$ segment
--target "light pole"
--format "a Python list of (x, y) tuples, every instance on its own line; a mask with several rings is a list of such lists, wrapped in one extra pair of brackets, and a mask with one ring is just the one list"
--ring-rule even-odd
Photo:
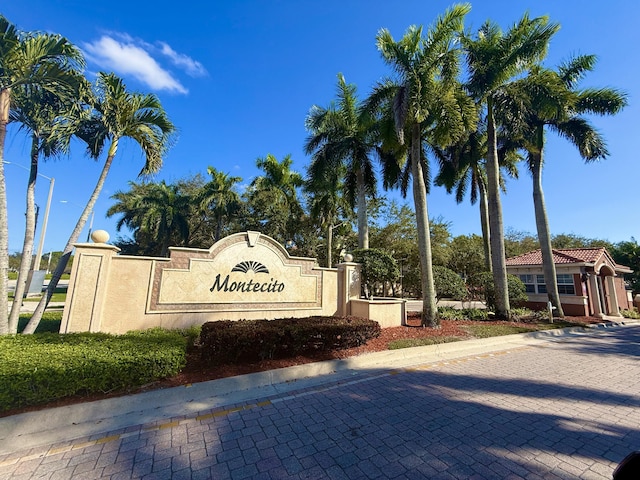
[[(55, 180), (54, 178), (38, 173), (37, 175), (49, 180), (50, 183), (47, 201), (42, 228), (41, 231), (40, 239), (36, 255), (31, 270), (39, 270), (42, 253), (47, 226), (50, 208)], [(27, 171), (31, 170), (20, 164), (4, 160), (3, 163), (8, 164), (15, 165)]]

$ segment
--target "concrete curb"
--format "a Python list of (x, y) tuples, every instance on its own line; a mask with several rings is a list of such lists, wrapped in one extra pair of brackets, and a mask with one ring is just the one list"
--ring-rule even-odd
[(26, 449), (114, 431), (127, 427), (147, 424), (162, 419), (181, 417), (193, 417), (213, 409), (335, 382), (339, 382), (360, 374), (380, 374), (394, 369), (438, 362), (525, 347), (566, 337), (596, 333), (615, 327), (636, 325), (640, 322), (604, 323), (592, 328), (578, 327), (463, 341), (379, 352), (338, 360), (325, 361), (199, 383), (191, 386), (181, 386), (120, 397), (31, 412), (0, 418), (0, 455)]

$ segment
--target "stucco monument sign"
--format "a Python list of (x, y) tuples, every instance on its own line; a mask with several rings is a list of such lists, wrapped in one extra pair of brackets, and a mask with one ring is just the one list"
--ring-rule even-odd
[(105, 243), (109, 237), (97, 235), (94, 243), (77, 244), (60, 332), (95, 331), (118, 333), (155, 327), (182, 328), (218, 320), (263, 319), (342, 315), (355, 315), (378, 320), (382, 326), (400, 325), (405, 317), (403, 301), (371, 302), (360, 298), (359, 266), (352, 262), (341, 263), (335, 268), (320, 268), (315, 259), (291, 256), (283, 246), (268, 236), (249, 231), (235, 234), (220, 240), (207, 250), (171, 247), (169, 259), (118, 255), (119, 249)]
[(247, 232), (228, 237), (217, 243), (208, 251), (173, 248), (168, 262), (157, 263), (154, 270), (154, 286), (149, 304), (149, 311), (169, 311), (177, 309), (198, 311), (243, 308), (320, 308), (323, 276), (314, 259), (291, 257), (283, 247), (272, 239), (257, 232)]

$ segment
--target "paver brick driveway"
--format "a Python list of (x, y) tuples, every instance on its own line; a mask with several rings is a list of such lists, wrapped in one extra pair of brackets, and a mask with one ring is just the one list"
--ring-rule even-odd
[(174, 419), (36, 450), (0, 457), (0, 478), (15, 479), (109, 478), (180, 479), (390, 478), (469, 479), (610, 479), (616, 464), (629, 452), (640, 448), (640, 326), (624, 326), (587, 334), (572, 335), (536, 342), (533, 346), (446, 362), (419, 365), (414, 368), (358, 373), (349, 381), (219, 409), (195, 417)]

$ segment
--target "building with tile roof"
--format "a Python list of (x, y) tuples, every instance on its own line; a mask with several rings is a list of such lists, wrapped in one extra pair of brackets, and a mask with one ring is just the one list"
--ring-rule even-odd
[[(620, 316), (620, 310), (632, 308), (631, 292), (626, 290), (623, 274), (633, 272), (630, 268), (616, 263), (606, 249), (602, 247), (595, 248), (553, 249), (553, 256), (556, 269), (558, 286), (562, 307), (566, 315), (577, 316), (601, 316), (605, 315)], [(544, 280), (541, 249), (506, 259), (507, 272), (518, 276), (525, 284), (529, 301), (527, 307), (538, 310), (546, 309), (549, 301)]]

